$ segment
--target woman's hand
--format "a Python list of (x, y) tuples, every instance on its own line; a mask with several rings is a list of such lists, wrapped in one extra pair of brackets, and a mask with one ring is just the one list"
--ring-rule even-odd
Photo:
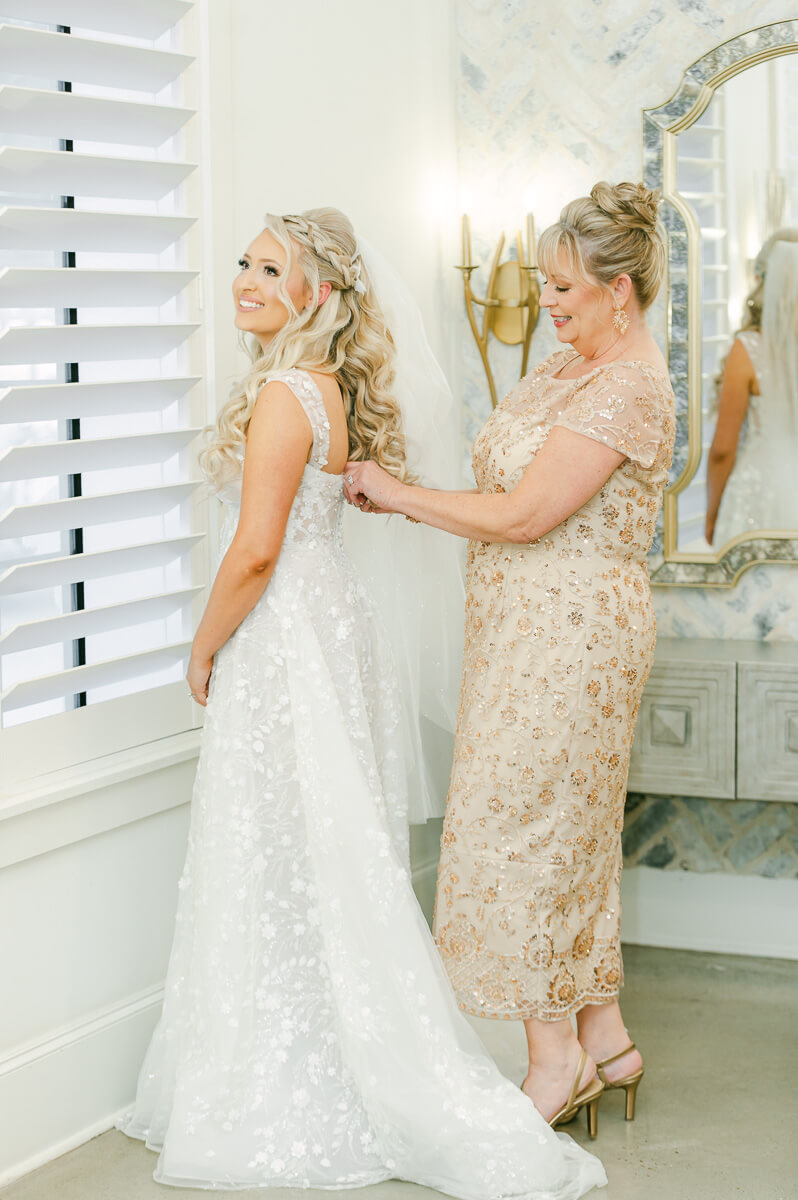
[(192, 655), (190, 659), (186, 677), (191, 693), (192, 699), (203, 707), (207, 705), (209, 685), (213, 664), (213, 658), (207, 659), (197, 659)]
[(344, 492), (347, 500), (365, 512), (387, 513), (396, 511), (403, 485), (372, 461), (348, 462), (344, 471)]

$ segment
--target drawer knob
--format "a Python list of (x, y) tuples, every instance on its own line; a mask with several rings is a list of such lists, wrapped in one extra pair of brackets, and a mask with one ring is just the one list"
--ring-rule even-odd
[(690, 713), (688, 708), (683, 706), (652, 705), (650, 710), (651, 716), (651, 743), (657, 745), (680, 746), (687, 746), (690, 730)]

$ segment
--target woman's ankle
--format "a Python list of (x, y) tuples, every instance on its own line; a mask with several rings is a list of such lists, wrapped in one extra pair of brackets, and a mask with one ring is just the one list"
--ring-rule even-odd
[(569, 1021), (544, 1022), (536, 1019), (531, 1019), (524, 1022), (528, 1045), (530, 1066), (534, 1065), (544, 1069), (548, 1066), (559, 1068), (581, 1051), (577, 1037)]
[(631, 1042), (617, 1000), (605, 1005), (587, 1005), (577, 1013), (577, 1028), (579, 1041), (595, 1057), (601, 1058), (611, 1053), (615, 1053)]

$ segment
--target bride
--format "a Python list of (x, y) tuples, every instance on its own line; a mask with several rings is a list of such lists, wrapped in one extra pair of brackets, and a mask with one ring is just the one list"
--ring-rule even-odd
[(734, 538), (794, 528), (798, 518), (798, 504), (793, 480), (798, 446), (798, 229), (779, 229), (764, 243), (754, 263), (755, 285), (747, 298), (744, 325), (736, 334), (719, 380), (715, 402), (717, 421), (707, 460), (707, 503), (705, 535), (709, 544), (721, 549)]
[(468, 1199), (572, 1200), (606, 1181), (599, 1161), (547, 1125), (523, 1093), (500, 1074), (456, 1005), (411, 885), (408, 853), (406, 740), (390, 650), (375, 607), (341, 545), (342, 471), (347, 459), (372, 458), (403, 479), (408, 473), (402, 418), (394, 392), (395, 346), (350, 223), (337, 209), (318, 209), (299, 215), (269, 218), (240, 261), (233, 287), (237, 327), (251, 337), (253, 362), (244, 384), (225, 405), (200, 462), (226, 507), (219, 570), (194, 642), (187, 678), (193, 697), (207, 709), (163, 1013), (142, 1067), (134, 1109), (121, 1127), (160, 1153), (155, 1177), (160, 1183), (207, 1188), (307, 1187), (341, 1189), (400, 1177)]

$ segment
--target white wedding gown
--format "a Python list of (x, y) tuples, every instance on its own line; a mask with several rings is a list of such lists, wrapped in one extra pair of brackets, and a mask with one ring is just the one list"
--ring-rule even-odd
[(761, 393), (750, 395), (745, 418), (740, 431), (734, 466), (722, 494), (713, 540), (714, 549), (719, 550), (733, 538), (742, 535), (750, 538), (758, 532), (794, 529), (798, 523), (798, 501), (794, 480), (798, 443), (794, 434), (777, 422), (775, 430), (768, 419), (772, 401), (764, 359), (763, 336), (758, 330), (746, 330), (737, 334), (749, 357)]
[[(524, 1196), (536, 1200), (572, 1200), (606, 1181), (601, 1163), (566, 1136), (552, 1131), (520, 1090), (501, 1075), (458, 1009), (411, 886), (402, 748), (389, 652), (371, 604), (342, 548), (342, 478), (325, 472), (330, 428), (320, 393), (309, 374), (296, 369), (273, 375), (289, 385), (311, 420), (314, 448), (293, 504), (280, 557), (263, 597), (216, 656), (193, 800), (192, 822), (162, 1016), (142, 1068), (134, 1110), (120, 1127), (160, 1152), (155, 1178), (161, 1183), (205, 1188), (310, 1187), (342, 1190), (398, 1176), (469, 1200)], [(226, 487), (222, 553), (231, 541), (239, 515), (240, 483)]]

